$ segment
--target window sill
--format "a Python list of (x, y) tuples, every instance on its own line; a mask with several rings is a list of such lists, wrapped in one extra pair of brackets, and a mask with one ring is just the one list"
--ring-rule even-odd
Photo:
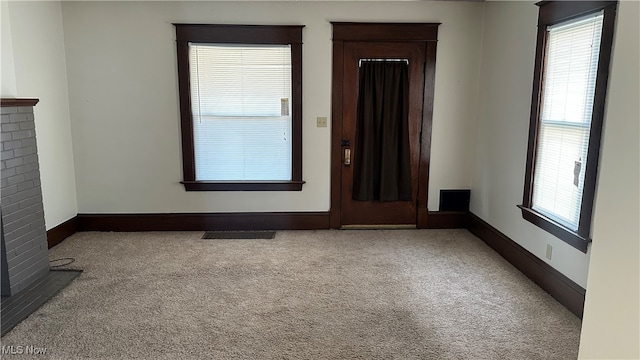
[(591, 241), (591, 239), (583, 237), (575, 232), (563, 226), (539, 213), (534, 210), (524, 206), (525, 205), (518, 205), (516, 206), (522, 210), (522, 217), (526, 220), (548, 232), (570, 245), (586, 254), (588, 245)]
[(229, 181), (182, 181), (186, 191), (301, 191), (304, 181), (243, 181), (239, 182)]

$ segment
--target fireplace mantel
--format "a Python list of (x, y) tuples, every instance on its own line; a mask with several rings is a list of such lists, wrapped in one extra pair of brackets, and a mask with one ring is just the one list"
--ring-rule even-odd
[(32, 107), (36, 105), (39, 101), (39, 99), (27, 98), (1, 98), (0, 101), (0, 106), (3, 107)]

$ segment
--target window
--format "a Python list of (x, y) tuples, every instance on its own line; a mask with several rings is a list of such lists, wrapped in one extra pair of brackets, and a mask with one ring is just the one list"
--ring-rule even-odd
[(301, 80), (302, 26), (193, 25), (176, 24), (183, 158), (183, 183), (186, 190), (225, 191), (232, 190), (299, 191), (302, 187)]
[(590, 240), (590, 229), (595, 188), (610, 55), (613, 36), (613, 25), (617, 2), (549, 2), (540, 3), (536, 57), (525, 184), (523, 203), (520, 207), (524, 218), (584, 252)]

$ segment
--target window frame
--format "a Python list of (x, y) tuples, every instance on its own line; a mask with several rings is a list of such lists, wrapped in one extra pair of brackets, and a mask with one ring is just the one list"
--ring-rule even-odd
[[(523, 205), (518, 205), (524, 219), (552, 234), (580, 251), (586, 253), (590, 240), (591, 223), (596, 186), (607, 87), (617, 5), (618, 1), (543, 1), (536, 4), (539, 8), (537, 40), (530, 119), (526, 168), (523, 198)], [(585, 171), (583, 194), (577, 231), (571, 230), (533, 209), (534, 171), (539, 138), (541, 105), (543, 95), (544, 65), (546, 61), (547, 27), (600, 11), (604, 9), (604, 15), (596, 79), (596, 84)]]
[[(302, 181), (302, 29), (305, 25), (232, 25), (210, 24), (188, 24), (174, 23), (176, 34), (178, 78), (183, 168), (183, 184), (186, 191), (301, 191), (304, 181)], [(291, 52), (292, 72), (291, 76), (292, 86), (291, 112), (292, 130), (292, 179), (287, 181), (208, 181), (196, 180), (194, 141), (190, 86), (189, 51), (189, 43), (250, 44), (291, 45)]]

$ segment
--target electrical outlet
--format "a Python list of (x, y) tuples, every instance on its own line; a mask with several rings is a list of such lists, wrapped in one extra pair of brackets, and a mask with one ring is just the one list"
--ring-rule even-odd
[(327, 117), (317, 117), (317, 127), (327, 127)]
[(546, 251), (546, 258), (549, 260), (553, 259), (552, 258), (552, 246), (549, 244), (547, 244)]

